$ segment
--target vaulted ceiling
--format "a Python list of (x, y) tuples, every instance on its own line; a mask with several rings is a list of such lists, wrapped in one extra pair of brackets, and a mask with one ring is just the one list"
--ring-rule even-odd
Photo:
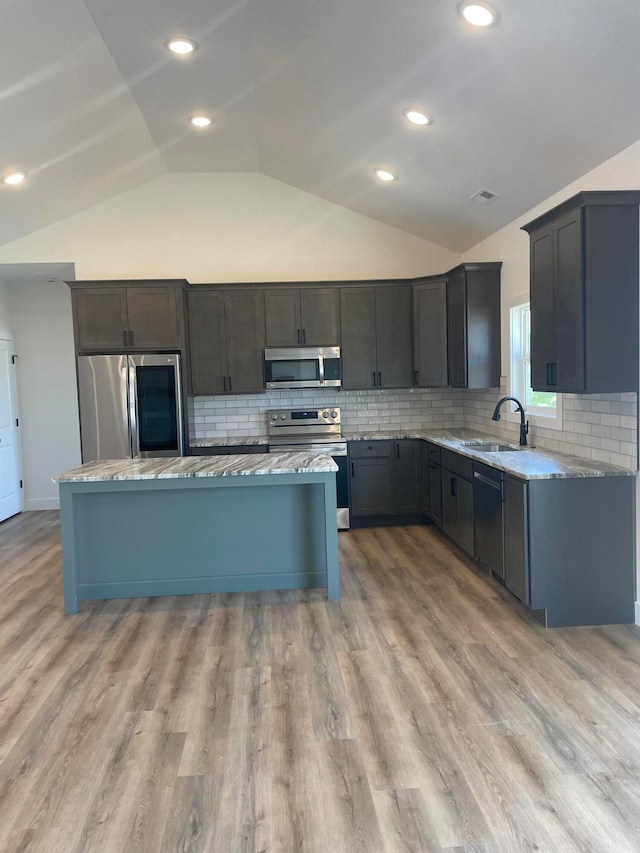
[[(13, 169), (24, 169), (29, 177), (19, 188), (0, 185), (0, 243), (4, 243), (168, 172), (221, 172), (258, 171), (458, 252), (466, 249), (640, 137), (640, 110), (638, 106), (640, 5), (633, 0), (495, 0), (499, 20), (491, 27), (475, 30), (462, 19), (455, 0), (80, 0), (0, 0), (0, 177)], [(189, 58), (175, 58), (163, 45), (173, 35), (190, 36), (199, 47)], [(402, 109), (421, 106), (434, 120), (421, 129), (407, 123)], [(189, 126), (188, 117), (199, 110), (214, 117), (210, 128), (199, 131)], [(482, 188), (501, 196), (487, 207), (469, 199)], [(384, 185), (373, 174), (375, 166), (391, 168), (399, 180)]]

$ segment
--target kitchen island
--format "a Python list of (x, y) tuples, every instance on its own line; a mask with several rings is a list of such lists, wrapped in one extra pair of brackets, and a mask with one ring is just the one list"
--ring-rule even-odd
[(303, 453), (101, 461), (88, 463), (55, 478), (60, 494), (65, 614), (77, 613), (81, 600), (318, 587), (326, 587), (328, 599), (339, 597), (338, 556), (337, 552), (335, 463), (327, 454)]

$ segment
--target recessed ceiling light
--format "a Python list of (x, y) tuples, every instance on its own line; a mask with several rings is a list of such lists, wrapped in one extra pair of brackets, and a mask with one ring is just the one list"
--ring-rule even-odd
[(24, 181), (26, 177), (26, 173), (22, 171), (18, 171), (7, 174), (3, 179), (3, 183), (11, 185), (15, 185), (19, 184)]
[(212, 123), (212, 119), (208, 116), (204, 115), (195, 115), (189, 118), (192, 125), (199, 128), (209, 127)]
[(182, 55), (187, 55), (193, 52), (196, 48), (196, 44), (193, 40), (182, 37), (177, 37), (170, 40), (166, 43), (166, 47), (175, 54)]
[(495, 19), (495, 13), (491, 7), (483, 3), (465, 3), (461, 9), (463, 17), (471, 24), (478, 27), (485, 27), (491, 25)]
[(387, 182), (389, 182), (397, 180), (397, 176), (391, 172), (385, 169), (379, 168), (375, 170), (375, 173), (380, 180)]
[(429, 116), (424, 113), (414, 109), (405, 109), (404, 112), (405, 117), (412, 123), (416, 125), (423, 126), (429, 124), (431, 120)]

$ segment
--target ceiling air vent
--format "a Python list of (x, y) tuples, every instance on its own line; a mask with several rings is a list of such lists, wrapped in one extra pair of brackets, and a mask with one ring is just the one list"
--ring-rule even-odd
[(488, 205), (500, 197), (500, 195), (489, 190), (485, 189), (481, 189), (469, 198), (483, 205)]

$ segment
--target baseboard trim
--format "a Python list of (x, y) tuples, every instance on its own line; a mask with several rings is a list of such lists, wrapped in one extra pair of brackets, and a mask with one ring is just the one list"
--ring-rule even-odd
[(60, 505), (59, 498), (45, 498), (41, 499), (27, 499), (25, 502), (25, 511), (52, 510), (60, 510)]
[(635, 623), (636, 625), (640, 625), (640, 601), (636, 601), (635, 604)]

